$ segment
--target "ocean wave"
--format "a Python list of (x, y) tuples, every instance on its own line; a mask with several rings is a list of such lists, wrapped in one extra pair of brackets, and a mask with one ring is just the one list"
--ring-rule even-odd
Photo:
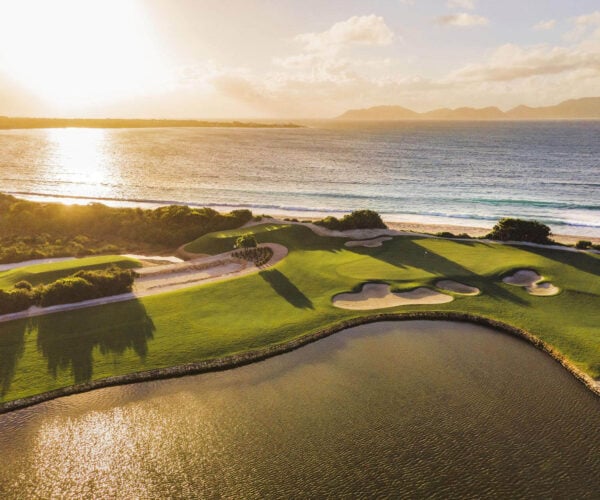
[[(288, 213), (337, 214), (349, 212), (352, 208), (311, 207), (300, 205), (269, 203), (240, 203), (218, 202), (203, 203), (175, 200), (139, 198), (99, 197), (78, 196), (22, 191), (4, 192), (18, 196), (35, 197), (60, 200), (71, 199), (92, 202), (99, 202), (108, 201), (112, 202), (151, 205), (155, 206), (176, 205), (187, 205), (193, 207), (226, 208), (233, 209), (249, 209), (253, 211), (261, 210)], [(432, 224), (437, 219), (454, 219), (458, 221), (470, 221), (495, 222), (506, 215), (496, 214), (460, 213), (449, 211), (411, 210), (403, 210), (393, 211), (382, 209), (378, 210), (384, 218), (407, 215), (431, 218)], [(596, 222), (562, 219), (554, 217), (547, 217), (515, 213), (511, 216), (537, 220), (545, 224), (554, 226), (588, 228), (600, 229), (600, 220)], [(377, 210), (377, 206), (372, 208)]]

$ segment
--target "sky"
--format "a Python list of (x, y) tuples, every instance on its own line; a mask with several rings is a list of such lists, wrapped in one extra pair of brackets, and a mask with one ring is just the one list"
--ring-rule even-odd
[(200, 0), (0, 0), (0, 116), (29, 116), (181, 118), (329, 118), (350, 109), (382, 105), (401, 105), (421, 112), (441, 107), (497, 106), (505, 110), (520, 104), (535, 106), (555, 104), (566, 99), (600, 95), (600, 0)]

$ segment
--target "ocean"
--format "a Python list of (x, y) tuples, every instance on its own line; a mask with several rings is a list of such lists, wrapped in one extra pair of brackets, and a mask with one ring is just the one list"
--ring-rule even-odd
[(256, 213), (314, 217), (368, 208), (380, 212), (385, 220), (481, 227), (491, 227), (499, 218), (508, 216), (535, 219), (550, 225), (554, 233), (600, 237), (600, 121), (564, 121), (556, 122), (420, 122), (360, 123), (316, 122), (299, 129), (262, 129), (206, 128), (0, 130), (0, 191), (31, 199), (83, 203), (99, 201), (107, 204), (153, 206), (178, 203), (222, 209), (249, 208)]

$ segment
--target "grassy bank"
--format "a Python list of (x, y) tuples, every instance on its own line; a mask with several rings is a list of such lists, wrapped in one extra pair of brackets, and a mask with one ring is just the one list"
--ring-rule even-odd
[[(347, 311), (332, 307), (331, 298), (337, 293), (358, 289), (362, 282), (373, 280), (389, 282), (396, 291), (434, 285), (441, 276), (478, 287), (484, 292), (478, 297), (455, 296), (454, 302), (443, 305), (400, 307), (385, 312), (451, 311), (485, 316), (529, 331), (562, 353), (575, 365), (593, 377), (600, 377), (600, 326), (597, 320), (600, 298), (600, 258), (594, 255), (553, 250), (415, 237), (397, 237), (378, 248), (345, 248), (343, 238), (320, 238), (305, 227), (292, 225), (261, 225), (252, 229), (258, 241), (280, 243), (291, 249), (289, 255), (274, 268), (238, 279), (186, 289), (133, 301), (2, 324), (0, 331), (0, 391), (5, 402), (70, 385), (128, 373), (203, 361), (276, 345), (373, 312)], [(502, 276), (519, 268), (534, 269), (561, 288), (561, 293), (553, 297), (533, 297), (521, 288), (501, 283)], [(234, 230), (204, 235), (185, 249), (201, 253), (215, 253), (230, 249), (236, 237), (247, 230)]]
[(35, 286), (42, 284), (47, 284), (75, 273), (80, 270), (94, 270), (103, 269), (111, 265), (114, 265), (123, 269), (132, 269), (141, 265), (138, 260), (116, 255), (88, 257), (52, 263), (42, 264), (36, 264), (5, 271), (0, 271), (0, 289), (6, 289), (10, 288), (20, 281), (25, 280)]

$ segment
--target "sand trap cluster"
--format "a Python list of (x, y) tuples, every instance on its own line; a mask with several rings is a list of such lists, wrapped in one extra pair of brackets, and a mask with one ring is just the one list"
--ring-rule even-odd
[(382, 246), (383, 242), (393, 239), (388, 236), (382, 236), (380, 237), (371, 239), (363, 240), (353, 240), (345, 242), (345, 247), (366, 247), (371, 248), (378, 247)]
[(505, 277), (502, 281), (511, 285), (524, 287), (529, 294), (539, 296), (551, 296), (559, 293), (561, 289), (548, 282), (540, 283), (543, 279), (543, 277), (534, 271), (528, 270), (518, 270), (513, 275)]
[(371, 283), (363, 284), (361, 291), (356, 293), (344, 293), (336, 295), (333, 299), (333, 305), (340, 308), (356, 310), (364, 310), (379, 309), (405, 305), (434, 304), (446, 303), (452, 301), (453, 297), (428, 288), (422, 287), (406, 292), (401, 292), (391, 293), (389, 284)]
[(478, 288), (458, 282), (451, 280), (441, 280), (436, 283), (436, 286), (441, 289), (459, 294), (466, 295), (477, 295), (481, 292)]

